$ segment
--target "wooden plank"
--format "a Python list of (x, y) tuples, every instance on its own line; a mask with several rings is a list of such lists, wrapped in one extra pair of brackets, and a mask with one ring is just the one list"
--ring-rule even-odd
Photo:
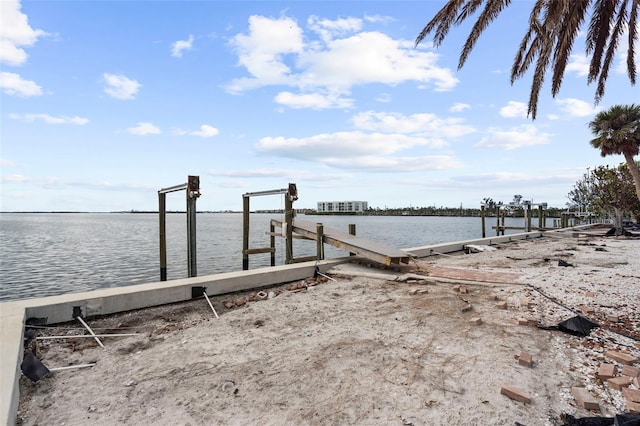
[(243, 251), (243, 254), (249, 255), (250, 254), (271, 253), (275, 253), (275, 248), (269, 247), (266, 247), (262, 248), (257, 248), (247, 249)]

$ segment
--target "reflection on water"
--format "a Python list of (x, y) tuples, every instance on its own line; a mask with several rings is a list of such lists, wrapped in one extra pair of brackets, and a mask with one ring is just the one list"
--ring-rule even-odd
[[(0, 301), (45, 296), (159, 281), (158, 214), (0, 214)], [(347, 216), (306, 216), (305, 220), (323, 223), (325, 227), (335, 228), (346, 232), (350, 223), (356, 224), (357, 235), (399, 248), (405, 248), (481, 237), (480, 218), (446, 217)], [(197, 250), (198, 276), (242, 269), (242, 215), (233, 213), (197, 215)], [(187, 262), (186, 215), (170, 213), (167, 217), (167, 258), (168, 279), (186, 278), (187, 274)], [(281, 214), (251, 214), (250, 248), (269, 246), (269, 219), (284, 220)], [(315, 241), (294, 240), (294, 255), (298, 257), (315, 255)], [(269, 266), (270, 254), (250, 255), (250, 268)], [(276, 238), (276, 264), (284, 264), (284, 247), (282, 239)], [(345, 256), (345, 252), (326, 245), (325, 258)], [(490, 227), (495, 224), (495, 218), (487, 218), (487, 231), (490, 236)], [(522, 220), (511, 223), (507, 219), (507, 224), (522, 225)]]

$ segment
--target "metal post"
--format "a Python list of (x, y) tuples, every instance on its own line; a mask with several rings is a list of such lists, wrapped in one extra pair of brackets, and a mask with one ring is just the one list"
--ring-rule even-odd
[(167, 263), (166, 240), (166, 193), (158, 193), (159, 207), (159, 233), (160, 277), (160, 281), (167, 281)]
[(275, 266), (276, 260), (275, 250), (276, 246), (275, 241), (275, 225), (272, 223), (270, 223), (270, 246), (273, 250), (270, 254), (270, 264), (271, 266)]
[(496, 236), (499, 236), (500, 234), (500, 206), (497, 206), (496, 209)]
[(531, 215), (531, 204), (527, 204), (526, 215), (527, 216), (526, 221), (527, 219), (526, 226), (526, 232), (530, 232), (531, 230), (531, 224), (532, 220)]
[(249, 204), (249, 197), (246, 193), (243, 197), (243, 262), (242, 266), (243, 270), (249, 270), (249, 256), (248, 252), (249, 244)]
[(504, 237), (505, 233), (505, 216), (504, 211), (501, 218), (501, 233)]
[(321, 223), (316, 223), (316, 232), (317, 238), (316, 236), (317, 246), (317, 260), (323, 260), (324, 258), (323, 241), (323, 224)]
[(486, 236), (485, 221), (485, 204), (481, 205), (481, 220), (482, 234), (482, 238), (485, 238)]
[(200, 194), (199, 189), (199, 176), (188, 176), (188, 184), (186, 193), (187, 209), (187, 227), (188, 251), (187, 255), (188, 267), (188, 277), (197, 277), (197, 268), (196, 225), (196, 216), (197, 212), (196, 205), (196, 201)]
[(293, 209), (292, 207), (293, 201), (288, 191), (285, 195), (285, 222), (286, 226), (285, 239), (285, 263), (288, 264), (292, 263), (293, 257), (293, 233), (292, 229), (293, 225)]

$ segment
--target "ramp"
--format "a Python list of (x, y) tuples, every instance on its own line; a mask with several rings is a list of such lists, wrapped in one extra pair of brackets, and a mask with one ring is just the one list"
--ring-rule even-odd
[[(323, 242), (336, 247), (385, 265), (408, 263), (411, 257), (410, 253), (363, 238), (352, 235), (348, 233), (333, 229), (324, 227), (323, 232)], [(316, 224), (311, 222), (294, 219), (292, 227), (292, 232), (317, 241)]]

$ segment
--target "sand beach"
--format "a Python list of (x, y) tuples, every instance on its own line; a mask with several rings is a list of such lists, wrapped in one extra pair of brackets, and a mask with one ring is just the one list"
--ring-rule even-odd
[[(389, 424), (404, 425), (560, 425), (562, 416), (609, 416), (639, 409), (635, 400), (640, 362), (640, 238), (554, 233), (541, 238), (498, 245), (477, 253), (433, 256), (416, 260), (403, 269), (383, 268), (360, 261), (339, 265), (320, 277), (254, 291), (211, 297), (218, 319), (204, 299), (91, 319), (90, 324), (95, 333), (138, 333), (134, 336), (103, 338), (104, 350), (92, 338), (36, 340), (38, 357), (49, 367), (94, 363), (94, 367), (53, 372), (36, 383), (21, 377), (18, 425), (146, 424), (165, 425)], [(584, 338), (548, 328), (579, 314), (601, 325)], [(76, 322), (38, 329), (38, 336), (86, 334)], [(602, 374), (602, 364), (611, 365), (613, 382)], [(597, 408), (579, 396), (593, 397)]]

